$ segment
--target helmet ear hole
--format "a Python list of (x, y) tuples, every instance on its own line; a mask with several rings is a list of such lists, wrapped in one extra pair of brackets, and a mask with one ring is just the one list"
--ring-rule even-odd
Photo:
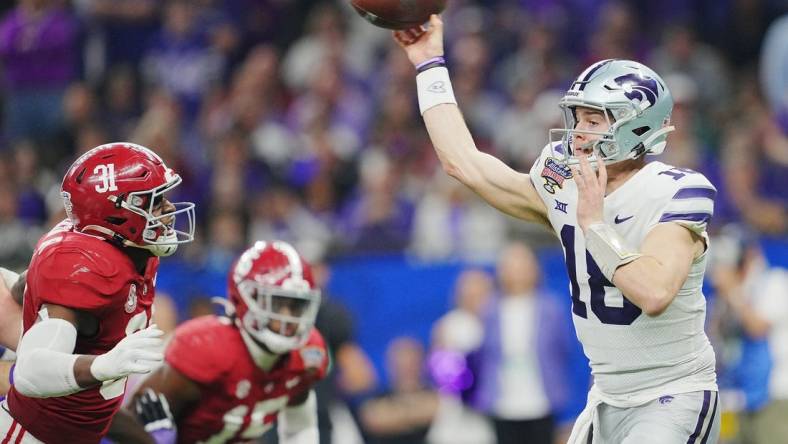
[(118, 217), (114, 217), (110, 216), (105, 219), (107, 222), (113, 225), (120, 225), (124, 224), (127, 220), (128, 219)]
[(76, 178), (76, 182), (77, 184), (81, 184), (85, 173), (87, 169), (88, 168), (83, 168), (80, 172)]
[(646, 133), (647, 132), (651, 129), (649, 126), (644, 126), (633, 129), (632, 131), (635, 135), (640, 136)]

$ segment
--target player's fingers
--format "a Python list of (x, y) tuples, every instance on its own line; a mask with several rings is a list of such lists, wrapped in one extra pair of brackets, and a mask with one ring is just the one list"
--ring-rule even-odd
[[(167, 415), (161, 402), (157, 402), (153, 405), (154, 411), (155, 409), (155, 414), (157, 418), (167, 418), (168, 415)], [(159, 399), (158, 396), (157, 399)]]
[(607, 176), (605, 163), (601, 156), (597, 156), (597, 167), (599, 182), (600, 186), (604, 189), (607, 183)]
[(137, 363), (138, 364), (133, 364), (128, 367), (128, 374), (145, 374), (149, 373), (153, 370), (154, 366)]
[(140, 399), (138, 399), (134, 406), (136, 411), (137, 415), (144, 418), (144, 415), (143, 402), (141, 397)]
[(144, 398), (146, 402), (151, 403), (157, 402), (156, 401), (157, 397), (156, 393), (152, 388), (148, 387), (145, 391), (143, 395)]
[(415, 39), (406, 31), (398, 31), (397, 37), (397, 41), (402, 47), (408, 46), (414, 43)]
[(134, 333), (132, 336), (139, 338), (157, 338), (163, 336), (164, 332), (156, 327), (157, 326), (153, 325), (152, 326)]
[(131, 356), (134, 361), (152, 361), (161, 362), (165, 356), (161, 352), (151, 351), (150, 350), (138, 349), (139, 350), (134, 350)]
[(137, 349), (141, 349), (156, 348), (161, 347), (163, 343), (163, 339), (156, 337), (151, 337), (147, 338), (136, 338), (132, 341), (130, 341), (133, 348)]
[(402, 47), (404, 47), (405, 43), (403, 39), (401, 31), (392, 31), (392, 36), (396, 43)]
[(580, 170), (577, 166), (573, 166), (571, 167), (570, 167), (577, 186), (579, 191), (581, 191), (581, 192), (585, 190), (585, 183), (584, 178)]
[(172, 418), (172, 415), (170, 407), (166, 397), (162, 394), (159, 394), (159, 399), (161, 403), (163, 409), (165, 413), (167, 418)]
[(146, 421), (154, 421), (159, 418), (156, 413), (156, 402), (149, 396), (145, 398), (145, 402), (143, 405), (143, 409)]
[(157, 359), (136, 359), (126, 365), (127, 371), (130, 373), (148, 373), (160, 367), (162, 361)]
[(404, 31), (404, 32), (408, 38), (411, 43), (417, 41), (424, 33), (423, 29), (420, 27), (418, 28), (411, 28)]
[(440, 15), (436, 14), (432, 14), (430, 17), (430, 26), (433, 28), (437, 29), (442, 30), (443, 26), (443, 23), (441, 18)]
[(594, 183), (595, 176), (590, 166), (590, 164), (586, 155), (579, 156), (580, 166), (580, 172), (587, 188), (593, 187)]

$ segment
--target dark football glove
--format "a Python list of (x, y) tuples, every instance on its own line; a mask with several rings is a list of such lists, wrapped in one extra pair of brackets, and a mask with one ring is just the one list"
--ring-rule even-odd
[(135, 409), (138, 417), (143, 424), (146, 432), (148, 432), (158, 444), (174, 444), (176, 440), (176, 430), (175, 423), (165, 396), (149, 388), (136, 400)]

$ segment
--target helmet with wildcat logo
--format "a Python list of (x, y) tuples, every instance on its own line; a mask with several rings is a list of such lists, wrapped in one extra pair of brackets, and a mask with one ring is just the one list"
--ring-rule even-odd
[[(600, 156), (608, 164), (641, 157), (646, 154), (661, 154), (665, 147), (667, 134), (674, 129), (669, 123), (673, 105), (673, 99), (662, 78), (647, 66), (634, 61), (611, 59), (595, 63), (578, 76), (559, 103), (564, 115), (564, 129), (550, 129), (550, 140), (554, 157), (567, 164), (577, 164), (578, 160), (572, 146), (573, 134), (580, 133), (595, 136), (593, 142), (593, 154), (590, 160), (593, 165), (596, 156)], [(603, 132), (576, 130), (577, 119), (575, 111), (578, 106), (600, 111), (608, 121), (609, 129)]]

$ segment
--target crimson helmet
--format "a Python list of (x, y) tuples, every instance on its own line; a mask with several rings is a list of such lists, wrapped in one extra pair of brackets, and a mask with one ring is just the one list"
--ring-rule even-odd
[(290, 244), (282, 241), (265, 242), (259, 241), (241, 255), (232, 268), (228, 276), (228, 296), (235, 315), (236, 323), (256, 341), (263, 344), (273, 353), (281, 354), (302, 346), (308, 339), (316, 318), (320, 303), (320, 291), (316, 289), (310, 265), (302, 258)]
[[(146, 249), (156, 256), (168, 256), (176, 251), (178, 244), (192, 241), (194, 237), (194, 204), (190, 202), (174, 203), (175, 211), (157, 215), (153, 214), (154, 207), (159, 204), (164, 194), (180, 184), (181, 177), (165, 165), (162, 159), (152, 151), (142, 146), (129, 143), (110, 143), (91, 149), (76, 160), (64, 176), (61, 191), (67, 215), (77, 230), (96, 233), (127, 246)], [(187, 220), (180, 219), (176, 228), (177, 215), (186, 214)]]

